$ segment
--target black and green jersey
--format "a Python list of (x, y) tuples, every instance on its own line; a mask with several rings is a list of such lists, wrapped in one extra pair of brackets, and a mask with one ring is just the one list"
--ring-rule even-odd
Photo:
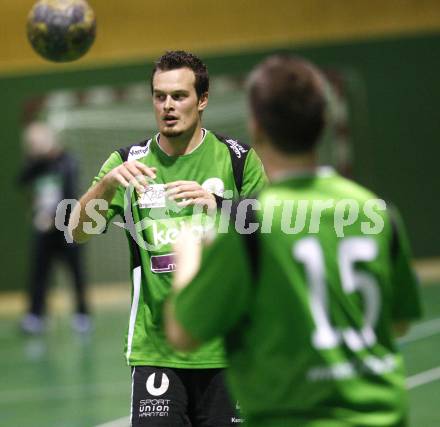
[(191, 221), (191, 226), (201, 231), (209, 225), (208, 217), (202, 213), (195, 215), (192, 207), (181, 209), (169, 204), (164, 195), (164, 184), (178, 180), (196, 181), (209, 191), (220, 197), (237, 197), (250, 194), (261, 189), (265, 182), (264, 170), (260, 161), (253, 149), (232, 139), (221, 137), (203, 129), (204, 135), (202, 142), (190, 153), (180, 156), (170, 157), (161, 149), (156, 136), (142, 143), (113, 152), (105, 163), (93, 183), (95, 183), (111, 170), (127, 160), (137, 160), (149, 166), (157, 168), (157, 177), (142, 196), (120, 187), (110, 205), (107, 216), (107, 222), (117, 214), (123, 217), (131, 255), (132, 303), (125, 349), (127, 363), (131, 365), (149, 365), (182, 368), (216, 368), (225, 366), (224, 354), (222, 342), (218, 339), (208, 343), (196, 353), (190, 354), (173, 352), (166, 342), (163, 329), (162, 314), (162, 305), (170, 290), (172, 272), (175, 268), (172, 251), (172, 247), (184, 222)]
[(331, 171), (319, 170), (316, 174), (289, 177), (272, 184), (261, 192), (253, 205), (256, 221), (249, 223), (260, 227), (258, 233), (246, 236), (236, 232), (218, 233), (213, 241), (203, 252), (201, 268), (192, 282), (175, 297), (175, 312), (178, 320), (187, 331), (202, 342), (225, 335), (229, 366), (228, 373), (231, 388), (240, 403), (249, 425), (267, 427), (280, 426), (405, 426), (406, 400), (402, 360), (392, 335), (392, 322), (419, 317), (420, 310), (416, 280), (410, 265), (407, 241), (401, 222), (392, 220), (389, 210), (369, 191)]

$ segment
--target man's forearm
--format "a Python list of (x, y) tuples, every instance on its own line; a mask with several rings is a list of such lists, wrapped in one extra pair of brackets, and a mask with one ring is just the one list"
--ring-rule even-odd
[(68, 227), (69, 233), (76, 243), (83, 243), (90, 239), (91, 235), (84, 230), (84, 223), (90, 221), (90, 218), (86, 211), (86, 207), (88, 203), (94, 200), (102, 200), (106, 202), (107, 209), (98, 209), (97, 211), (104, 217), (105, 217), (110, 203), (114, 196), (117, 188), (107, 186), (105, 181), (101, 180), (86, 192), (81, 198), (78, 204), (76, 205), (71, 214)]
[(164, 312), (165, 330), (168, 341), (174, 348), (180, 351), (193, 351), (200, 347), (200, 343), (189, 334), (180, 324), (177, 320), (175, 314), (173, 302), (170, 297), (165, 301), (164, 308)]

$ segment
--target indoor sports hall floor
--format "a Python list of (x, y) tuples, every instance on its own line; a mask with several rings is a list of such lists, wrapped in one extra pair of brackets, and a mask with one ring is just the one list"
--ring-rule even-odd
[[(14, 308), (13, 298), (9, 303), (8, 298), (0, 295), (0, 427), (128, 427), (128, 417), (130, 390), (130, 376), (121, 351), (128, 313), (129, 289), (119, 287), (117, 291), (106, 293), (106, 304), (98, 304), (95, 313), (95, 331), (88, 336), (81, 337), (71, 332), (69, 315), (63, 313), (63, 304), (55, 310), (47, 336), (38, 338), (22, 336), (18, 330), (18, 312)], [(407, 364), (411, 406), (411, 427), (440, 427), (440, 281), (422, 287), (425, 316), (401, 343)], [(113, 300), (108, 295), (114, 292)]]

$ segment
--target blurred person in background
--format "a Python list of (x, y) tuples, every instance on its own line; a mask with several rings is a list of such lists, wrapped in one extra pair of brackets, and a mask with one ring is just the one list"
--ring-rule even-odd
[[(171, 297), (166, 303), (165, 320), (168, 339), (180, 350), (188, 350), (216, 337), (225, 336), (228, 363), (228, 380), (233, 394), (239, 401), (248, 425), (255, 427), (320, 426), (395, 427), (407, 425), (407, 399), (403, 361), (394, 338), (406, 332), (410, 321), (420, 316), (418, 285), (410, 263), (409, 248), (404, 228), (396, 213), (382, 202), (372, 216), (367, 215), (366, 204), (377, 201), (377, 196), (354, 182), (340, 176), (329, 168), (318, 167), (316, 147), (325, 124), (326, 107), (323, 76), (313, 65), (300, 58), (273, 55), (258, 66), (249, 78), (250, 126), (255, 148), (262, 160), (271, 183), (255, 199), (242, 201), (230, 221), (229, 232), (207, 237), (204, 249), (191, 233), (185, 233), (175, 248), (177, 267)], [(270, 205), (271, 229), (261, 232), (265, 209)], [(321, 203), (320, 221), (313, 220), (314, 202)], [(347, 211), (352, 204), (360, 207), (356, 219)], [(244, 218), (249, 225), (246, 235), (233, 225), (244, 224)], [(307, 202), (304, 214), (299, 213), (298, 202)], [(294, 231), (301, 217), (305, 218), (305, 226)], [(336, 230), (343, 221), (345, 225), (342, 235)], [(251, 225), (260, 229), (249, 235)]]
[[(75, 294), (75, 311), (72, 321), (73, 329), (82, 333), (90, 330), (91, 324), (86, 296), (86, 285), (84, 269), (82, 261), (82, 250), (77, 244), (68, 244), (65, 240), (63, 233), (55, 228), (55, 216), (58, 204), (64, 199), (74, 199), (76, 195), (77, 175), (77, 161), (60, 145), (53, 129), (43, 122), (32, 122), (24, 131), (24, 147), (26, 155), (25, 163), (18, 178), (19, 184), (30, 187), (32, 200), (32, 236), (29, 281), (28, 286), (29, 306), (28, 311), (21, 323), (21, 327), (24, 332), (31, 334), (38, 334), (44, 332), (46, 325), (45, 319), (47, 294), (49, 284), (50, 274), (55, 262), (64, 261), (72, 277)], [(69, 217), (67, 212), (65, 223), (67, 224)]]

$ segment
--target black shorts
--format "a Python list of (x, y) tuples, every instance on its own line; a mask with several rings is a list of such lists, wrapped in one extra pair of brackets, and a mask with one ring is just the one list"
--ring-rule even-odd
[(244, 422), (240, 419), (236, 409), (237, 405), (231, 402), (224, 383), (224, 369), (181, 369), (146, 366), (134, 366), (132, 372), (131, 427), (154, 426), (178, 427), (182, 426), (205, 427), (218, 427), (235, 426)]

